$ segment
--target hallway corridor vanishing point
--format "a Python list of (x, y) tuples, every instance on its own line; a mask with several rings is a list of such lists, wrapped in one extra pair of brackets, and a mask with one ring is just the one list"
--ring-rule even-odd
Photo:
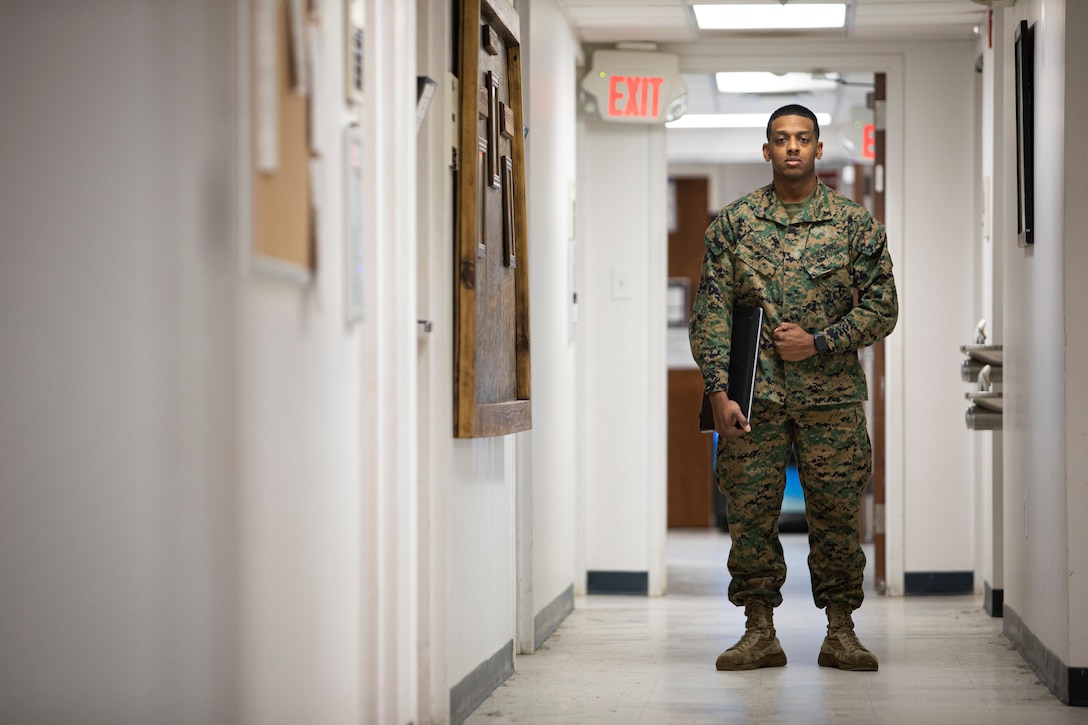
[(465, 721), (468, 725), (605, 723), (665, 725), (730, 724), (781, 725), (899, 723), (906, 725), (1039, 725), (1088, 723), (1088, 709), (1065, 706), (1045, 688), (1002, 633), (1002, 619), (987, 616), (980, 596), (883, 597), (871, 591), (871, 563), (866, 575), (866, 604), (854, 614), (859, 637), (880, 658), (880, 671), (869, 673), (842, 672), (817, 666), (816, 659), (826, 626), (823, 612), (813, 606), (805, 559), (809, 548), (804, 534), (782, 535), (789, 569), (782, 606), (776, 610), (776, 629), (790, 662), (786, 667), (743, 672), (716, 672), (714, 658), (737, 639), (743, 629), (743, 612), (728, 602), (727, 536), (712, 530), (669, 530), (667, 597), (590, 596), (578, 598), (575, 609), (535, 655), (518, 655), (515, 674), (502, 684)]

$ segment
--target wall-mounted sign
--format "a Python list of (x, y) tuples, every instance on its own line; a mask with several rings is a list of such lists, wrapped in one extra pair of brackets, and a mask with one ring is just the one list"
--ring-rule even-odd
[(593, 98), (596, 111), (603, 120), (628, 123), (660, 124), (683, 115), (686, 86), (679, 73), (677, 56), (663, 53), (640, 51), (598, 50), (593, 53), (591, 68), (581, 83), (582, 89)]
[(875, 160), (875, 121), (873, 108), (863, 105), (854, 105), (849, 110), (850, 123), (844, 125), (842, 130), (843, 140), (843, 148), (853, 162), (870, 163)]

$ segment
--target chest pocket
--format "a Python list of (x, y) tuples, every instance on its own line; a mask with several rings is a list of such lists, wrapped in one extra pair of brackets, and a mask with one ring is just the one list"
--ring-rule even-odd
[(811, 255), (806, 256), (804, 264), (812, 280), (821, 286), (826, 285), (840, 286), (849, 288), (851, 285), (850, 262), (848, 253), (846, 249), (837, 249), (833, 250), (821, 250)]
[(743, 244), (736, 246), (735, 255), (735, 264), (738, 279), (747, 279), (751, 281), (753, 277), (765, 282), (774, 276), (778, 265), (778, 260), (774, 259), (764, 250), (757, 247), (753, 247)]
[(823, 304), (825, 315), (833, 321), (848, 312), (853, 302), (852, 267), (847, 249), (825, 249), (805, 257), (804, 265)]

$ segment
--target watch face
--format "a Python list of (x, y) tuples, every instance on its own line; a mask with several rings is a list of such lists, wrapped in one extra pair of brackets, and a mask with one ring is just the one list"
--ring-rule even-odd
[(818, 334), (814, 335), (814, 340), (815, 346), (818, 352), (823, 353), (828, 351), (828, 346), (826, 338), (823, 334)]

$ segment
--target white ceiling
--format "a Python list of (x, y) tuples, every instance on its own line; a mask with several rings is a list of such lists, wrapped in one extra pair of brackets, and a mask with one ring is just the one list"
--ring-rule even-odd
[[(914, 42), (932, 40), (971, 40), (988, 31), (988, 8), (974, 0), (837, 0), (848, 2), (846, 29), (803, 31), (702, 31), (697, 28), (691, 6), (711, 2), (773, 2), (782, 0), (557, 0), (581, 39), (590, 48), (625, 42), (646, 42), (659, 44), (661, 50), (681, 55), (713, 55), (713, 48), (725, 41), (752, 40), (772, 42), (840, 39), (852, 43)], [(835, 90), (797, 95), (719, 94), (712, 73), (683, 73), (687, 91), (686, 113), (768, 113), (786, 103), (801, 103), (816, 112), (831, 113), (834, 142), (825, 145), (825, 158), (834, 161), (853, 157), (860, 138), (850, 129), (857, 125), (858, 109), (866, 106), (866, 95), (872, 91), (873, 74), (840, 72), (840, 85)], [(743, 132), (669, 129), (669, 161), (690, 162), (697, 158), (707, 162), (734, 160), (758, 148), (758, 137)], [(748, 151), (732, 151), (737, 146)], [(810, 71), (809, 67), (790, 70)], [(840, 69), (822, 68), (833, 73)], [(846, 137), (845, 146), (838, 140)]]
[[(988, 9), (974, 0), (838, 0), (848, 2), (846, 29), (830, 31), (789, 31), (790, 38), (818, 38), (841, 37), (857, 40), (944, 40), (973, 38), (977, 26), (986, 31)], [(700, 31), (696, 26), (691, 5), (713, 2), (758, 2), (762, 0), (557, 0), (584, 41), (588, 43), (612, 43), (622, 41), (652, 41), (662, 43), (683, 43), (736, 37), (745, 33), (721, 31)], [(748, 36), (767, 37), (776, 34), (760, 32)]]

